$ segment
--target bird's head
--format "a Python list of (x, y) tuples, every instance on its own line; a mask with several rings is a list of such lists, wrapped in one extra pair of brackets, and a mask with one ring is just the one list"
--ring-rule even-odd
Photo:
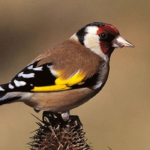
[(100, 22), (93, 22), (95, 23), (91, 23), (82, 28), (76, 33), (70, 38), (72, 38), (79, 41), (81, 44), (95, 53), (102, 57), (106, 60), (109, 60), (109, 58), (111, 55), (114, 49), (118, 47), (122, 48), (123, 47), (134, 47), (133, 45), (120, 36), (120, 34), (117, 28), (110, 24), (108, 24)]

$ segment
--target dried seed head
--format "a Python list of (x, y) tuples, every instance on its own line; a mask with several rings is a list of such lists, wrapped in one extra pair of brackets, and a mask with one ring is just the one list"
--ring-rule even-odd
[(38, 126), (39, 124), (39, 129), (38, 129), (35, 131), (36, 133), (32, 138), (33, 141), (28, 144), (31, 146), (30, 150), (92, 150), (88, 144), (86, 143), (87, 141), (85, 138), (85, 133), (83, 132), (83, 128), (81, 123), (78, 117), (71, 116), (69, 120), (70, 121), (65, 121), (62, 119), (60, 114), (48, 113), (47, 114), (43, 116), (43, 121), (37, 122)]

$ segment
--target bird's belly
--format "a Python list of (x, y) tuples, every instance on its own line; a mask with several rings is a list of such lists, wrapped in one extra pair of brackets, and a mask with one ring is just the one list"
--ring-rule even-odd
[(42, 92), (34, 93), (31, 99), (24, 100), (25, 103), (30, 106), (37, 110), (41, 110), (55, 112), (63, 112), (68, 111), (74, 108), (79, 106), (87, 101), (95, 95), (96, 95), (98, 91), (88, 88), (83, 88), (79, 89), (76, 89), (64, 91), (58, 92)]

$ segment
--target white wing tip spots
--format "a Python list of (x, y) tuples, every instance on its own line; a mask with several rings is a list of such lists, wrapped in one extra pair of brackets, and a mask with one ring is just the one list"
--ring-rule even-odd
[(35, 74), (33, 73), (25, 74), (22, 72), (18, 74), (18, 77), (29, 78), (33, 78)]
[(42, 65), (41, 67), (32, 68), (34, 69), (32, 70), (38, 71), (42, 71), (43, 67)]
[(25, 78), (33, 78), (35, 74), (34, 73), (30, 73), (28, 74), (22, 74), (22, 77)]
[(22, 72), (18, 74), (18, 77), (21, 77), (23, 74), (23, 72)]
[(0, 87), (0, 91), (5, 91), (1, 86)]
[(10, 84), (7, 86), (11, 89), (14, 89), (14, 86), (11, 84)]
[(26, 83), (27, 82), (21, 81), (14, 80), (14, 82), (17, 88), (18, 87), (26, 85)]
[(37, 71), (42, 71), (43, 67), (44, 66), (38, 67), (33, 68), (33, 65), (31, 65), (27, 67), (27, 69)]

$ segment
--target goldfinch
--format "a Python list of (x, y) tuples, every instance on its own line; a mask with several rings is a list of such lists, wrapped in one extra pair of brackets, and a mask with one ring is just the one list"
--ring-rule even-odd
[(23, 102), (29, 106), (33, 107), (35, 111), (41, 111), (39, 110), (54, 112), (60, 112), (64, 120), (67, 120), (69, 117), (69, 111), (74, 108), (77, 107), (86, 102), (98, 93), (102, 88), (105, 84), (107, 80), (109, 72), (109, 63), (110, 57), (115, 48), (120, 47), (133, 47), (133, 45), (120, 36), (119, 32), (116, 27), (110, 24), (99, 22), (95, 22), (86, 25), (78, 31), (72, 36), (67, 40), (45, 52), (40, 55), (36, 58), (28, 65), (15, 76), (10, 82), (6, 84), (0, 85), (0, 105), (15, 102)]

